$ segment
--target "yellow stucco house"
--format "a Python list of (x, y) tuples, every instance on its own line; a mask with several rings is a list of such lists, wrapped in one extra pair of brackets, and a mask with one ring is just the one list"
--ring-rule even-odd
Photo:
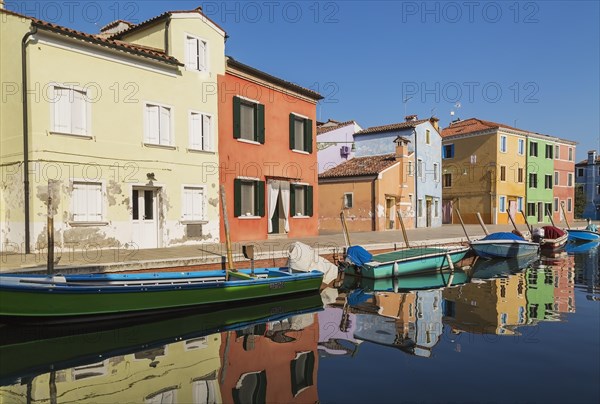
[(225, 31), (202, 14), (200, 9), (168, 12), (136, 25), (118, 21), (107, 25), (95, 36), (0, 9), (0, 80), (3, 84), (0, 127), (0, 249), (9, 252), (35, 251), (46, 247), (47, 196), (52, 196), (56, 247), (71, 250), (92, 250), (98, 248), (154, 248), (219, 240), (217, 128), (217, 76), (225, 73), (224, 54)]

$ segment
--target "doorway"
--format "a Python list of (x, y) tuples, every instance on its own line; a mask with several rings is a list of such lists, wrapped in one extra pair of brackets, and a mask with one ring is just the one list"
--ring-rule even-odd
[(268, 206), (268, 234), (285, 234), (289, 232), (289, 224), (288, 217), (290, 206), (290, 182), (282, 180), (269, 179), (267, 182)]
[(537, 221), (539, 222), (543, 222), (545, 213), (544, 212), (544, 203), (542, 202), (538, 202), (537, 205)]
[(158, 214), (158, 189), (145, 187), (133, 187), (132, 190), (132, 240), (138, 248), (155, 248), (159, 247)]
[(395, 229), (395, 198), (386, 197), (385, 221), (385, 229), (387, 230), (391, 230)]
[(509, 200), (509, 214), (511, 217), (515, 222), (516, 224), (517, 219), (516, 215), (517, 211), (517, 204), (516, 200)]
[(453, 201), (451, 200), (443, 200), (442, 203), (442, 223), (445, 224), (451, 224), (453, 219), (452, 216), (453, 205)]
[(276, 206), (271, 219), (272, 225), (272, 232), (269, 234), (285, 234), (285, 217), (281, 192), (279, 192), (277, 196), (277, 201), (275, 206)]
[(432, 219), (432, 199), (431, 197), (427, 197), (426, 200), (426, 227), (431, 227)]

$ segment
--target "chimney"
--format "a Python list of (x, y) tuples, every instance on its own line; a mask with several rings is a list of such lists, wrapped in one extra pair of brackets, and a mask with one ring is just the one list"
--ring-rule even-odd
[(0, 9), (4, 9), (5, 8), (4, 1), (5, 0), (0, 0)]
[(396, 145), (395, 152), (395, 159), (398, 161), (404, 159), (408, 154), (407, 146), (409, 142), (409, 140), (403, 137), (399, 136), (393, 141)]
[(435, 117), (431, 117), (430, 120), (430, 122), (437, 132), (439, 132), (439, 119)]
[(414, 115), (409, 115), (405, 116), (405, 120), (406, 122), (415, 121), (417, 120), (417, 116), (416, 114)]
[(592, 150), (588, 151), (588, 164), (594, 164), (596, 160), (597, 156), (597, 154), (596, 150)]

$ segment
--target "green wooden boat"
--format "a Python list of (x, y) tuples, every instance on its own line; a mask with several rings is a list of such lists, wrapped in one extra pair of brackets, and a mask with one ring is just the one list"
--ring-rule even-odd
[(12, 384), (17, 380), (42, 374), (52, 370), (59, 370), (91, 363), (118, 355), (123, 355), (153, 348), (175, 342), (208, 335), (224, 331), (241, 329), (256, 324), (284, 319), (294, 315), (319, 311), (323, 306), (320, 295), (315, 292), (296, 296), (292, 298), (281, 298), (258, 304), (229, 304), (211, 308), (197, 307), (175, 315), (171, 313), (149, 317), (127, 319), (116, 323), (51, 325), (27, 326), (8, 325), (0, 327), (0, 385)]
[(227, 281), (225, 271), (165, 272), (134, 274), (97, 274), (56, 276), (34, 275), (0, 275), (0, 322), (15, 321), (83, 321), (116, 316), (136, 316), (163, 311), (170, 311), (187, 308), (191, 306), (227, 303), (278, 297), (319, 290), (324, 275), (318, 271), (294, 273), (278, 268), (262, 268), (254, 270), (254, 276), (249, 269), (231, 273)]
[(343, 269), (346, 274), (355, 275), (360, 275), (364, 277), (376, 279), (387, 278), (404, 275), (411, 275), (443, 269), (450, 266), (448, 256), (454, 265), (464, 258), (469, 250), (469, 246), (454, 246), (452, 247), (419, 247), (407, 248), (391, 252), (373, 255), (369, 261), (358, 265), (352, 262), (345, 264)]

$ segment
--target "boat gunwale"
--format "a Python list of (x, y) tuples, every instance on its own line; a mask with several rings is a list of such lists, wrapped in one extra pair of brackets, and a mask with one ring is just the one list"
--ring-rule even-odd
[[(462, 247), (452, 248), (446, 249), (442, 247), (426, 247), (429, 248), (439, 248), (440, 252), (426, 254), (409, 257), (402, 258), (394, 260), (380, 262), (376, 261), (371, 261), (364, 264), (374, 268), (377, 267), (390, 264), (418, 260), (425, 258), (434, 258), (448, 254), (451, 255), (465, 253), (465, 254), (469, 251), (470, 247), (468, 246), (460, 246)], [(411, 249), (416, 249), (420, 247), (411, 247)], [(396, 251), (402, 251), (401, 249)], [(382, 253), (385, 254), (390, 254), (388, 253)]]

